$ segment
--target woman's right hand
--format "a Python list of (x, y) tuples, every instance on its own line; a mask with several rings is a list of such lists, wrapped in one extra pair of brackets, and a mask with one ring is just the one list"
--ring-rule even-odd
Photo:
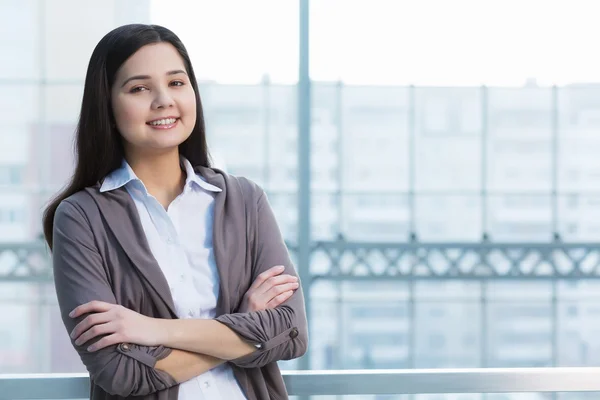
[(249, 312), (275, 308), (291, 297), (295, 290), (299, 287), (298, 278), (292, 275), (282, 274), (284, 270), (284, 266), (275, 266), (260, 274), (253, 283), (244, 296), (240, 309), (241, 312)]

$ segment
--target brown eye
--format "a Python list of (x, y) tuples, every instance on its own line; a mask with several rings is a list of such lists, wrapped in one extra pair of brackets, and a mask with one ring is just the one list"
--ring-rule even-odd
[(132, 88), (129, 92), (132, 93), (137, 93), (142, 91), (147, 90), (146, 88), (142, 86), (140, 86)]

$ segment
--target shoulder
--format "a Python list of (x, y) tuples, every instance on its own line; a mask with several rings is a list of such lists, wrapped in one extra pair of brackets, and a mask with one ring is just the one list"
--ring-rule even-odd
[(231, 183), (239, 187), (243, 193), (245, 197), (249, 197), (255, 199), (257, 199), (263, 195), (264, 193), (263, 189), (255, 182), (248, 178), (241, 176), (231, 176), (230, 174), (230, 179)]
[(264, 191), (261, 186), (252, 180), (246, 177), (233, 175), (216, 168), (205, 168), (201, 170), (201, 174), (207, 179), (209, 183), (212, 183), (224, 190), (228, 198), (236, 198), (238, 197), (246, 202), (251, 202), (256, 203), (260, 198), (264, 196)]
[(60, 202), (56, 210), (55, 221), (60, 220), (65, 217), (69, 217), (71, 219), (88, 219), (91, 213), (98, 210), (91, 193), (98, 188), (86, 188), (71, 195)]

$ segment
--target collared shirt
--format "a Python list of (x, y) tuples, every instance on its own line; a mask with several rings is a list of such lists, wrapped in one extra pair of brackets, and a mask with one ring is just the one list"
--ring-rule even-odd
[[(186, 181), (182, 193), (165, 209), (154, 196), (148, 193), (144, 185), (125, 160), (119, 169), (115, 170), (104, 179), (100, 191), (105, 192), (124, 186), (136, 205), (145, 234), (151, 250), (168, 282), (177, 313), (178, 318), (197, 318), (210, 319), (215, 318), (217, 301), (219, 294), (219, 276), (214, 258), (212, 241), (214, 194), (222, 190), (204, 181), (203, 177), (196, 173), (188, 160), (182, 157), (181, 162), (186, 174)], [(204, 399), (227, 399), (236, 400), (245, 398), (230, 366), (223, 364), (195, 378), (181, 384), (179, 390), (179, 400)]]

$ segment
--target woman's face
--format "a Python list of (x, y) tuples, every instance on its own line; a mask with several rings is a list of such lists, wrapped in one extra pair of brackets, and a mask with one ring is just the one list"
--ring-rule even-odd
[(168, 43), (163, 42), (155, 44), (143, 46), (124, 63), (117, 72), (112, 90), (112, 107), (118, 129), (124, 140), (124, 147), (127, 155), (157, 154), (171, 151), (188, 138), (196, 124), (196, 102), (195, 93), (190, 81), (182, 58), (174, 47)]

